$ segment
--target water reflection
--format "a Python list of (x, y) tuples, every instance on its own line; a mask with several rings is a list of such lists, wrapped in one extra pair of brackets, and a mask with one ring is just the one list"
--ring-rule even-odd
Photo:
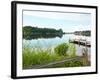
[[(23, 47), (29, 46), (27, 47), (32, 48), (39, 48), (37, 47), (41, 48), (40, 47), (44, 49), (47, 48), (53, 48), (62, 43), (66, 43), (64, 42), (68, 43), (70, 38), (71, 39), (72, 39), (76, 37), (80, 37), (78, 35), (70, 34), (65, 34), (63, 35), (36, 35), (29, 38), (24, 38), (23, 41)], [(82, 54), (82, 49), (85, 48), (86, 48), (86, 46), (83, 46), (75, 44), (76, 48), (76, 52), (80, 57)], [(87, 47), (88, 50), (88, 55), (90, 55), (91, 51), (91, 47)], [(84, 36), (82, 37), (88, 39), (86, 40), (91, 40), (90, 37), (86, 37)]]
[(62, 38), (63, 36), (63, 34), (56, 34), (52, 33), (54, 34), (51, 33), (49, 34), (34, 34), (27, 36), (23, 36), (24, 39), (29, 40), (36, 39), (45, 38), (45, 39), (49, 38), (53, 38), (57, 37)]

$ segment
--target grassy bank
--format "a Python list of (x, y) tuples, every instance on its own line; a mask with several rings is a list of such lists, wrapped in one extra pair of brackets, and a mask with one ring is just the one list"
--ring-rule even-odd
[[(76, 50), (75, 45), (71, 44), (63, 43), (61, 44), (60, 44), (54, 48), (54, 50), (53, 52), (50, 48), (48, 49), (42, 50), (44, 49), (40, 48), (38, 50), (34, 48), (32, 49), (31, 49), (27, 47), (28, 48), (23, 48), (23, 56), (22, 54), (23, 60), (23, 67), (24, 69), (30, 67), (31, 66), (45, 64), (56, 61), (64, 60), (62, 59), (67, 58), (72, 58), (78, 56), (76, 54)], [(64, 64), (56, 65), (52, 66), (54, 67), (72, 67), (79, 66), (83, 66), (83, 65), (82, 61), (67, 61), (69, 62), (65, 62)]]

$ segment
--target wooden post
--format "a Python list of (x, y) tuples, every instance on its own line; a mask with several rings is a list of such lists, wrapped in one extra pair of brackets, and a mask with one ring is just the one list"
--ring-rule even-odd
[(83, 59), (82, 59), (84, 67), (85, 65), (86, 67), (89, 63), (88, 58), (88, 52), (87, 48), (83, 48), (82, 55), (83, 53)]

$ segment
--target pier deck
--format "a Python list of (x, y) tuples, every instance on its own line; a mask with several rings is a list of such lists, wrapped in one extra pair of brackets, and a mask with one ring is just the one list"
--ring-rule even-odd
[(70, 43), (72, 43), (84, 46), (91, 47), (91, 43), (88, 41), (80, 39), (72, 39), (74, 40), (69, 40)]

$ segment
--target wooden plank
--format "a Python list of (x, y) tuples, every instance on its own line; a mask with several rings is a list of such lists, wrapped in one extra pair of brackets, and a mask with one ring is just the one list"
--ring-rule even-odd
[(80, 56), (72, 58), (67, 58), (63, 60), (59, 61), (53, 62), (47, 64), (41, 65), (35, 65), (34, 67), (34, 65), (27, 68), (25, 69), (37, 69), (42, 68), (49, 67), (56, 64), (60, 64), (70, 61), (78, 61), (83, 58), (83, 56)]

